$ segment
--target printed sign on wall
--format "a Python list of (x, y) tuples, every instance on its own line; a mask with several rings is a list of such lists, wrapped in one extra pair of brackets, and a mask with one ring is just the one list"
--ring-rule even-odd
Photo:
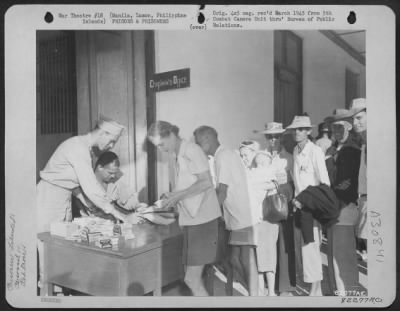
[(177, 70), (159, 73), (155, 73), (148, 81), (148, 87), (150, 91), (155, 92), (168, 91), (166, 90), (185, 88), (190, 86), (190, 68), (185, 68), (183, 69)]

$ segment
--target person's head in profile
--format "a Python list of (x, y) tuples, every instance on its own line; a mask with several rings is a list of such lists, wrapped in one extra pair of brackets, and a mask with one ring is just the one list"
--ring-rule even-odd
[(90, 135), (92, 142), (92, 147), (96, 153), (106, 152), (112, 149), (118, 141), (121, 136), (124, 129), (124, 126), (113, 120), (103, 116), (98, 122), (96, 126)]
[(256, 141), (250, 140), (246, 140), (248, 141), (243, 141), (239, 146), (239, 153), (245, 166), (248, 168), (250, 168), (255, 165), (254, 164), (254, 159), (257, 153), (259, 152), (260, 148), (260, 144)]
[(120, 170), (120, 162), (118, 157), (115, 153), (110, 151), (105, 151), (107, 152), (102, 153), (96, 162), (94, 170), (97, 180), (104, 185), (115, 182), (122, 176), (122, 172)]
[(177, 126), (170, 123), (166, 121), (156, 121), (149, 127), (147, 137), (152, 144), (159, 149), (164, 152), (171, 153), (176, 152), (179, 147), (181, 139), (179, 135), (179, 129)]

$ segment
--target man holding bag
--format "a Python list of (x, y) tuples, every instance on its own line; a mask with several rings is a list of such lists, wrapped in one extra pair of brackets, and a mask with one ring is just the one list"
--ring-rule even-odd
[[(309, 186), (316, 186), (323, 184), (330, 186), (330, 182), (325, 162), (325, 157), (322, 149), (311, 142), (308, 137), (311, 133), (313, 126), (308, 116), (295, 116), (292, 123), (286, 128), (293, 131), (294, 138), (297, 144), (294, 149), (293, 156), (294, 163), (293, 168), (293, 179), (295, 187), (295, 197)], [(310, 296), (322, 296), (321, 282), (323, 278), (322, 261), (320, 250), (322, 235), (320, 223), (315, 218), (311, 224), (313, 228), (313, 242), (305, 243), (303, 236), (302, 240), (302, 251), (303, 273), (304, 281), (311, 284)], [(297, 200), (292, 200), (296, 208), (301, 208), (301, 205)]]

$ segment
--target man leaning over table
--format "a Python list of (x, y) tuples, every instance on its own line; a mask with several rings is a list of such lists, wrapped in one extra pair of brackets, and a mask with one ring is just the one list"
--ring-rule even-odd
[[(81, 187), (86, 196), (99, 208), (119, 219), (126, 222), (137, 223), (138, 219), (134, 214), (124, 214), (117, 210), (111, 199), (107, 196), (106, 191), (98, 184), (92, 165), (93, 148), (97, 148), (100, 151), (106, 151), (112, 149), (120, 137), (124, 127), (113, 120), (105, 120), (100, 120), (93, 131), (85, 135), (81, 135), (72, 137), (60, 144), (52, 155), (44, 168), (40, 173), (40, 180), (37, 186), (37, 232), (49, 231), (51, 222), (72, 221), (72, 215), (71, 198), (73, 189)], [(39, 266), (39, 288), (42, 284), (43, 272), (43, 243), (38, 240)], [(85, 200), (81, 197), (83, 203), (85, 204)]]

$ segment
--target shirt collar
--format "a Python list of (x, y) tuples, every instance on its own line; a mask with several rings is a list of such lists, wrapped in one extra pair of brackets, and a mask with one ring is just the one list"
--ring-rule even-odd
[(85, 135), (82, 135), (81, 137), (84, 142), (86, 146), (87, 144), (88, 149), (91, 151), (93, 146), (91, 144), (91, 134), (89, 133)]
[(179, 151), (177, 155), (175, 156), (179, 157), (183, 156), (183, 155), (185, 152), (187, 148), (188, 143), (189, 142), (184, 139), (181, 139), (181, 143)]
[(220, 144), (215, 152), (214, 157), (215, 158), (220, 151), (224, 149), (224, 146), (221, 144)]
[(309, 149), (310, 147), (311, 149), (311, 144), (313, 143), (309, 140), (308, 139), (304, 147), (301, 151), (300, 153), (300, 149), (298, 145), (296, 146), (297, 150), (298, 155), (299, 154), (304, 153), (302, 154), (307, 154)]

